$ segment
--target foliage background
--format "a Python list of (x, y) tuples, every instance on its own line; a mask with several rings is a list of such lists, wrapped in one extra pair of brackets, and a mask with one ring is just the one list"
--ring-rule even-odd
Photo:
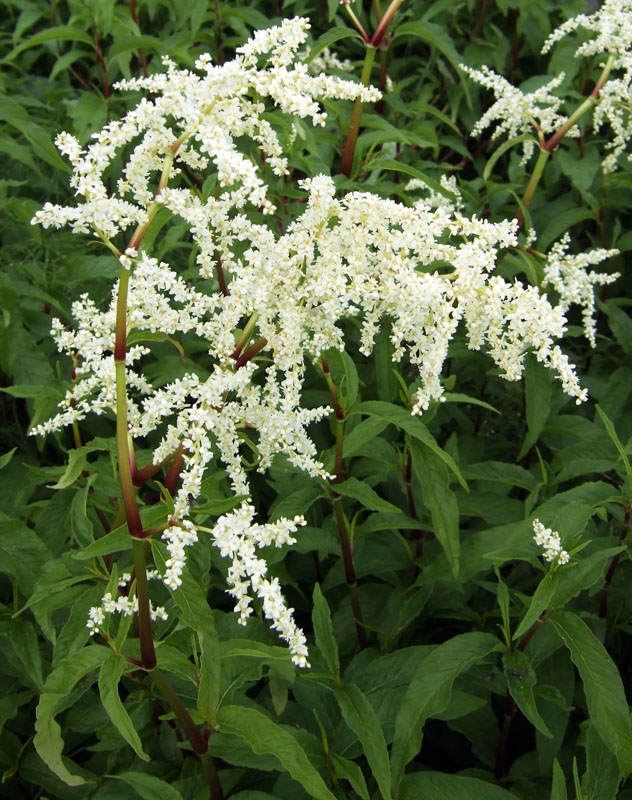
[[(253, 478), (256, 504), (263, 519), (304, 513), (309, 521), (294, 548), (268, 554), (310, 642), (312, 670), (298, 673), (260, 617), (239, 629), (224, 590), (225, 566), (204, 541), (193, 549), (187, 598), (164, 598), (174, 613), (157, 627), (159, 662), (200, 726), (206, 718), (195, 703), (204, 654), (191, 634), (215, 636), (218, 706), (231, 708), (209, 740), (226, 796), (240, 799), (331, 797), (386, 798), (404, 732), (425, 723), (421, 750), (414, 742), (399, 800), (469, 796), (493, 800), (540, 797), (631, 798), (625, 779), (632, 768), (632, 737), (625, 695), (632, 666), (630, 568), (625, 542), (629, 518), (632, 364), (630, 296), (624, 263), (632, 242), (630, 226), (632, 176), (627, 161), (605, 182), (599, 167), (607, 134), (594, 135), (588, 122), (580, 140), (566, 140), (553, 157), (529, 213), (541, 252), (570, 230), (575, 250), (616, 246), (622, 253), (603, 268), (625, 274), (599, 300), (597, 349), (588, 348), (574, 313), (563, 346), (577, 364), (591, 401), (578, 408), (562, 394), (549, 372), (529, 363), (523, 383), (504, 382), (485, 356), (455, 342), (444, 378), (449, 400), (412, 421), (406, 410), (416, 377), (410, 366), (391, 364), (388, 333), (381, 334), (373, 357), (332, 355), (329, 363), (347, 415), (343, 503), (352, 530), (359, 596), (370, 647), (359, 649), (328, 491), (280, 459), (266, 476)], [(0, 609), (0, 767), (3, 797), (13, 798), (208, 797), (201, 769), (161, 696), (142, 673), (88, 641), (87, 612), (104, 594), (103, 570), (130, 564), (124, 545), (116, 558), (103, 539), (115, 516), (116, 481), (112, 420), (92, 417), (80, 426), (84, 446), (76, 450), (71, 431), (42, 440), (26, 436), (29, 427), (49, 418), (69, 381), (72, 364), (57, 354), (49, 334), (52, 315), (69, 320), (71, 302), (84, 292), (107, 300), (118, 271), (113, 257), (65, 232), (47, 233), (29, 222), (44, 202), (70, 202), (67, 165), (52, 144), (57, 131), (72, 130), (84, 145), (107, 120), (122, 116), (131, 101), (111, 88), (115, 80), (159, 69), (162, 54), (187, 67), (208, 50), (221, 62), (256, 29), (297, 14), (311, 17), (313, 42), (330, 45), (360, 71), (364, 51), (337, 2), (178, 1), (5, 2), (1, 25), (0, 116), (2, 243), (0, 359), (2, 407)], [(495, 144), (468, 136), (490, 97), (457, 70), (458, 64), (489, 65), (518, 85), (565, 70), (569, 99), (582, 97), (596, 65), (572, 58), (573, 43), (559, 45), (551, 62), (538, 51), (551, 28), (584, 8), (584, 2), (411, 0), (402, 6), (372, 77), (378, 83), (381, 58), (392, 85), (379, 108), (365, 109), (352, 178), (336, 177), (340, 189), (362, 188), (407, 202), (406, 180), (422, 176), (431, 187), (446, 173), (457, 175), (468, 212), (496, 221), (512, 216), (529, 175), (516, 149), (505, 151), (484, 175)], [(301, 126), (291, 161), (294, 178), (337, 171), (352, 104), (331, 101), (325, 129)], [(536, 516), (561, 533), (565, 546), (584, 545), (574, 568), (544, 579), (530, 525)], [(166, 383), (186, 370), (203, 368), (191, 340), (181, 356), (167, 343), (156, 343), (147, 373), (154, 383)], [(196, 255), (182, 225), (155, 237), (153, 254), (188, 272)], [(219, 467), (207, 480), (200, 518), (212, 520), (230, 505), (228, 483)], [(500, 274), (538, 283), (538, 262), (518, 252), (505, 254)], [(43, 740), (34, 747), (36, 709), (42, 692), (54, 701)], [(459, 572), (431, 533), (443, 527), (446, 537), (460, 536)], [(320, 424), (316, 436), (326, 463), (333, 463), (334, 421)], [(315, 367), (307, 384), (310, 403), (328, 403), (327, 385)], [(551, 619), (520, 649), (521, 637), (547, 608)], [(375, 28), (375, 10), (353, 5), (367, 29)], [(149, 514), (159, 496), (151, 483), (142, 496)], [(65, 768), (88, 782), (73, 787), (62, 780)]]

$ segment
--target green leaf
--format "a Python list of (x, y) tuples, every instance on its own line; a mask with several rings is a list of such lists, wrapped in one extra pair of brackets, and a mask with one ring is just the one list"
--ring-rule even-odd
[(130, 345), (142, 342), (167, 342), (171, 343), (183, 359), (185, 355), (184, 350), (181, 343), (164, 333), (160, 332), (137, 331), (129, 335), (128, 342), (129, 347)]
[(567, 800), (566, 784), (564, 774), (560, 765), (556, 757), (553, 763), (553, 769), (552, 786), (550, 800)]
[(218, 517), (228, 512), (241, 503), (244, 499), (248, 499), (248, 495), (235, 495), (229, 498), (223, 498), (207, 500), (202, 503), (193, 506), (191, 510), (191, 514), (204, 514)]
[(14, 60), (17, 55), (24, 50), (51, 41), (71, 41), (80, 42), (95, 47), (92, 38), (85, 32), (77, 28), (70, 26), (56, 26), (45, 30), (31, 37), (10, 51), (2, 61), (9, 62)]
[(0, 470), (7, 466), (10, 462), (18, 447), (14, 447), (9, 451), (3, 454), (0, 458)]
[(318, 772), (312, 764), (304, 749), (292, 735), (264, 714), (254, 709), (232, 705), (221, 707), (218, 716), (219, 727), (221, 731), (234, 734), (247, 743), (255, 754), (270, 754), (275, 756), (292, 778), (300, 783), (308, 794), (317, 800), (337, 800), (329, 790)]
[[(183, 572), (181, 586), (170, 592), (178, 608), (181, 621), (197, 632), (200, 644), (200, 684), (198, 694), (197, 708), (204, 720), (215, 727), (220, 697), (220, 651), (218, 637), (212, 612), (201, 587), (191, 576), (186, 568)], [(164, 560), (158, 543), (152, 540), (155, 563), (164, 570)]]
[(547, 219), (550, 220), (538, 238), (538, 249), (543, 252), (547, 250), (551, 243), (560, 237), (561, 235), (570, 230), (571, 227), (589, 219), (594, 220), (596, 215), (594, 211), (589, 208), (573, 207), (559, 214), (548, 215)]
[(92, 522), (87, 513), (87, 502), (91, 486), (96, 478), (96, 475), (91, 475), (85, 485), (76, 491), (71, 503), (67, 518), (74, 541), (81, 546), (88, 545), (94, 541)]
[(632, 730), (627, 702), (619, 671), (602, 644), (584, 622), (575, 614), (565, 611), (559, 611), (552, 615), (550, 619), (569, 651), (572, 660), (579, 672), (582, 681), (588, 709), (591, 721), (606, 747), (616, 756), (621, 771), (625, 777), (632, 771)]
[(101, 451), (110, 451), (113, 444), (112, 440), (101, 438), (95, 438), (93, 441), (79, 448), (74, 449), (69, 452), (68, 463), (64, 472), (57, 483), (49, 487), (50, 488), (61, 490), (67, 488), (73, 484), (81, 474), (86, 466), (88, 454)]
[(131, 51), (136, 51), (141, 48), (147, 51), (159, 53), (163, 53), (166, 48), (166, 43), (159, 38), (148, 35), (142, 35), (138, 36), (133, 36), (122, 38), (114, 42), (107, 52), (106, 59), (109, 62), (121, 54)]
[(456, 678), (472, 665), (485, 658), (500, 646), (499, 640), (492, 635), (478, 632), (459, 634), (433, 650), (423, 661), (410, 682), (397, 713), (391, 756), (392, 794), (397, 797), (406, 764), (416, 756), (421, 745), (423, 727), (427, 719), (445, 710), (449, 703), (453, 684)]
[(488, 410), (496, 414), (500, 414), (500, 411), (488, 403), (477, 398), (461, 393), (445, 392), (442, 396), (442, 400), (449, 403), (460, 403), (479, 406)]
[(516, 650), (512, 652), (508, 652), (503, 655), (503, 666), (505, 670), (509, 692), (524, 715), (539, 732), (548, 738), (552, 738), (552, 734), (545, 722), (538, 711), (533, 693), (537, 681), (536, 674), (523, 651)]
[(386, 743), (379, 720), (372, 706), (362, 692), (356, 685), (351, 683), (336, 692), (336, 699), (340, 707), (344, 721), (360, 740), (371, 771), (376, 781), (383, 800), (391, 800), (391, 778), (388, 752)]
[[(34, 746), (44, 763), (63, 781), (70, 786), (78, 786), (87, 783), (84, 778), (69, 771), (62, 757), (62, 753), (64, 745), (59, 724), (55, 720), (56, 710), (61, 702), (84, 676), (99, 667), (111, 652), (106, 646), (90, 645), (61, 662), (48, 676), (36, 712)], [(77, 765), (70, 763), (74, 769), (78, 769)]]
[(386, 420), (375, 417), (369, 417), (358, 424), (348, 433), (345, 432), (343, 443), (343, 457), (348, 458), (354, 455), (369, 442), (383, 431), (390, 424)]
[(381, 401), (367, 401), (356, 405), (351, 413), (357, 413), (380, 417), (409, 434), (435, 453), (448, 466), (464, 489), (468, 489), (467, 484), (452, 457), (440, 447), (424, 423), (417, 417), (412, 416), (408, 411), (400, 406)]
[(118, 686), (121, 678), (129, 666), (123, 656), (111, 651), (101, 666), (98, 680), (100, 697), (104, 708), (117, 731), (128, 743), (142, 760), (149, 761), (149, 757), (143, 749), (141, 740), (136, 731), (133, 723), (119, 696)]
[(2, 95), (0, 99), (0, 119), (17, 129), (30, 143), (35, 154), (45, 162), (56, 168), (66, 172), (71, 172), (70, 168), (60, 156), (51, 139), (50, 133), (45, 130), (33, 121), (27, 110), (12, 98)]
[(490, 157), (487, 162), (483, 172), (484, 181), (489, 181), (490, 176), (495, 165), (500, 157), (507, 151), (521, 143), (529, 140), (537, 142), (533, 136), (528, 134), (514, 137), (506, 141), (498, 147)]
[(474, 800), (515, 800), (516, 795), (494, 784), (475, 778), (429, 771), (420, 771), (406, 776), (402, 782), (398, 800), (463, 800), (467, 798)]
[(362, 40), (362, 38), (358, 32), (352, 28), (348, 27), (335, 27), (330, 29), (321, 35), (310, 49), (307, 61), (310, 62), (315, 58), (326, 48), (330, 47), (337, 42), (346, 38), (356, 38)]
[(456, 497), (449, 487), (449, 477), (448, 472), (444, 464), (431, 449), (422, 447), (417, 440), (412, 440), (411, 445), (412, 462), (414, 470), (422, 485), (424, 503), (430, 514), (434, 533), (441, 545), (454, 575), (458, 575), (459, 567), (460, 548), (459, 527), (459, 512)]
[(486, 461), (484, 462), (469, 464), (461, 470), (464, 476), (467, 480), (480, 480), (496, 482), (531, 490), (537, 487), (538, 481), (532, 474), (522, 467), (511, 463), (496, 461)]
[(92, 543), (82, 550), (72, 554), (74, 559), (81, 560), (89, 560), (96, 557), (126, 550), (132, 548), (132, 539), (130, 535), (126, 524), (115, 529)]
[(532, 598), (528, 608), (523, 618), (513, 636), (514, 640), (522, 637), (549, 607), (558, 585), (559, 573), (556, 571), (549, 571), (540, 582)]
[(613, 301), (605, 303), (597, 301), (598, 308), (605, 312), (608, 317), (609, 324), (612, 332), (625, 353), (632, 354), (632, 320), (628, 314)]
[[(417, 169), (405, 163), (381, 158), (376, 163), (379, 168), (405, 174), (417, 179), (421, 181), (427, 185), (429, 190), (445, 197), (450, 200), (454, 200), (454, 195), (448, 190), (438, 181), (426, 175)], [(392, 387), (397, 386), (393, 377), (393, 367), (392, 360), (384, 358), (384, 363), (379, 372), (379, 377), (387, 377)], [(378, 395), (383, 402), (385, 400), (380, 390), (380, 386), (378, 383)], [(395, 396), (396, 392), (390, 391), (391, 397)], [(388, 365), (388, 373), (386, 373), (386, 365)], [(392, 354), (392, 347), (388, 352)], [(384, 338), (388, 341), (388, 335)], [(375, 367), (380, 367), (377, 363)], [(376, 344), (378, 339), (376, 336)]]
[(241, 657), (253, 658), (270, 663), (280, 660), (290, 661), (290, 656), (289, 650), (285, 647), (271, 646), (254, 640), (231, 638), (232, 639), (220, 643), (218, 647), (218, 653), (222, 659), (226, 658)]
[(596, 731), (593, 725), (589, 724), (585, 737), (586, 759), (586, 770), (582, 778), (582, 788), (585, 796), (593, 800), (613, 800), (617, 795), (621, 777), (616, 758), (606, 746)]
[(345, 758), (334, 752), (329, 752), (328, 757), (333, 764), (335, 773), (338, 778), (343, 778), (349, 781), (356, 793), (360, 796), (361, 800), (370, 800), (370, 798), (363, 773), (361, 769), (356, 763)]
[(544, 428), (550, 414), (553, 376), (551, 370), (547, 369), (537, 362), (535, 357), (531, 353), (526, 360), (524, 374), (526, 406), (526, 417), (528, 432), (516, 460), (521, 460), (537, 441)]
[(420, 39), (441, 52), (446, 58), (454, 69), (457, 70), (462, 60), (454, 47), (452, 39), (444, 28), (433, 23), (417, 21), (419, 22), (408, 22), (397, 26), (393, 35), (393, 39), (403, 36), (413, 36)]
[(135, 772), (131, 771), (114, 775), (109, 775), (105, 777), (121, 780), (130, 785), (142, 800), (156, 800), (158, 797), (161, 800), (182, 800), (182, 796), (175, 788), (165, 781), (153, 775), (147, 773)]
[[(81, 550), (72, 554), (74, 559), (81, 560), (89, 560), (96, 557), (131, 549), (132, 545), (132, 538), (129, 533), (127, 523), (125, 523)], [(141, 520), (145, 530), (155, 527), (166, 519), (166, 509), (164, 505), (159, 504), (152, 506), (147, 506), (140, 509)]]
[(208, 621), (205, 626), (205, 630), (198, 634), (200, 642), (200, 677), (197, 704), (197, 708), (203, 719), (213, 727), (217, 725), (217, 712), (220, 701), (220, 659), (218, 651), (218, 638), (215, 631), (209, 631)]
[(632, 472), (627, 454), (616, 432), (615, 426), (599, 405), (597, 403), (596, 409), (609, 437), (615, 446), (623, 462), (628, 482), (628, 492), (632, 492)]
[(396, 506), (378, 496), (376, 492), (365, 483), (352, 477), (334, 485), (334, 488), (337, 493), (343, 496), (352, 498), (360, 502), (365, 509), (370, 510), (386, 512), (401, 512)]
[(317, 582), (313, 591), (313, 600), (312, 621), (316, 644), (324, 658), (328, 668), (337, 682), (340, 677), (340, 667), (337, 642), (334, 636), (329, 606)]
[(41, 650), (35, 626), (32, 623), (19, 619), (13, 621), (9, 634), (9, 639), (17, 656), (22, 663), (26, 674), (34, 688), (41, 692), (44, 683)]
[(5, 694), (0, 699), (0, 735), (7, 721), (8, 721), (16, 716), (20, 707), (29, 702), (33, 697), (33, 693), (27, 690), (15, 693)]
[(588, 556), (581, 559), (577, 564), (573, 564), (572, 568), (565, 569), (559, 573), (558, 584), (550, 608), (555, 609), (562, 608), (582, 591), (590, 589), (595, 583), (603, 581), (604, 573), (611, 559), (626, 549), (624, 545), (617, 547), (600, 549)]

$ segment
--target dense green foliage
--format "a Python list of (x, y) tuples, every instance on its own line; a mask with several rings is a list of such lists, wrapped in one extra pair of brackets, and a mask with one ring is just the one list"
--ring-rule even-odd
[[(632, 489), (632, 325), (624, 258), (631, 248), (632, 170), (624, 155), (609, 176), (600, 170), (610, 130), (593, 131), (590, 114), (580, 119), (581, 137), (564, 139), (551, 156), (530, 204), (520, 205), (537, 157), (521, 165), (521, 143), (469, 135), (493, 99), (458, 68), (488, 66), (529, 91), (563, 71), (564, 112), (571, 115), (600, 75), (600, 58), (574, 58), (581, 31), (541, 56), (542, 43), (553, 28), (584, 9), (585, 3), (547, 0), (404, 0), (375, 55), (371, 82), (387, 90), (378, 105), (365, 106), (349, 178), (338, 173), (354, 103), (326, 99), (327, 126), (298, 121), (294, 140), (285, 114), (267, 114), (289, 143), (290, 176), (270, 178), (270, 193), (279, 210), (270, 227), (286, 226), (302, 209), (296, 180), (326, 173), (341, 192), (363, 190), (410, 205), (420, 194), (405, 187), (412, 177), (441, 193), (441, 176), (456, 175), (466, 214), (498, 222), (520, 213), (535, 239), (500, 253), (497, 274), (535, 285), (543, 283), (543, 254), (568, 231), (573, 254), (601, 247), (620, 251), (596, 270), (623, 273), (612, 285), (598, 287), (596, 348), (583, 336), (581, 309), (571, 307), (563, 346), (590, 398), (577, 406), (552, 374), (528, 355), (523, 381), (507, 382), (484, 350), (468, 350), (462, 330), (453, 339), (441, 379), (447, 394), (420, 416), (409, 415), (419, 375), (407, 358), (394, 364), (388, 328), (379, 332), (372, 356), (360, 355), (359, 326), (346, 322), (347, 351), (326, 354), (340, 413), (310, 426), (322, 463), (340, 479), (335, 484), (310, 476), (279, 455), (265, 474), (257, 474), (257, 438), (244, 432), (244, 453), (259, 521), (305, 515), (295, 546), (265, 549), (265, 557), (308, 639), (311, 669), (298, 669), (262, 614), (259, 600), (245, 628), (239, 625), (226, 589), (227, 561), (202, 537), (190, 548), (183, 585), (172, 591), (152, 581), (152, 599), (169, 613), (152, 627), (159, 670), (144, 669), (136, 621), (122, 615), (110, 622), (110, 638), (88, 635), (88, 612), (133, 564), (131, 538), (121, 510), (114, 414), (89, 415), (76, 426), (41, 438), (27, 433), (52, 416), (72, 380), (73, 363), (50, 338), (52, 316), (70, 326), (72, 302), (85, 293), (105, 307), (121, 268), (114, 257), (90, 237), (43, 229), (29, 222), (45, 202), (73, 204), (68, 165), (53, 144), (56, 133), (70, 130), (84, 146), (108, 120), (119, 118), (141, 98), (112, 88), (117, 80), (162, 71), (162, 55), (189, 69), (202, 52), (227, 61), (254, 31), (298, 14), (311, 18), (310, 45), (352, 60), (352, 71), (333, 73), (359, 81), (365, 52), (363, 41), (338, 1), (131, 0), (6, 0), (0, 30), (1, 263), (0, 632), (0, 795), (9, 798), (108, 798), (220, 799), (204, 744), (206, 740), (225, 797), (235, 800), (380, 800), (632, 798), (632, 731), (626, 695), (632, 662), (632, 571), (626, 541)], [(175, 343), (156, 336), (141, 369), (155, 387), (196, 369), (203, 378), (211, 369), (194, 334)], [(167, 466), (137, 489), (143, 527), (152, 530), (150, 560), (162, 572), (166, 553), (160, 538), (177, 478)], [(144, 244), (187, 280), (194, 280), (196, 248), (183, 221), (169, 222), (158, 214)], [(221, 461), (209, 467), (191, 515), (208, 528), (236, 504)], [(552, 568), (533, 539), (533, 519), (558, 532), (571, 564)], [(304, 397), (308, 407), (332, 401), (319, 360), (307, 369)], [(206, 197), (216, 189), (211, 167), (206, 175), (190, 170), (181, 180)], [(351, 4), (366, 32), (376, 30), (379, 5)], [(150, 463), (155, 438), (134, 453), (139, 467)]]

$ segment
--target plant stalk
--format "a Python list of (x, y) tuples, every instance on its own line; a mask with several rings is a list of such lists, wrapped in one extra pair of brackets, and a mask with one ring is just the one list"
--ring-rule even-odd
[[(600, 599), (600, 617), (604, 618), (607, 616), (608, 596), (608, 591), (620, 560), (621, 552), (613, 557), (605, 577)], [(626, 539), (629, 531), (630, 515), (630, 507), (626, 505), (624, 508), (624, 519), (619, 542), (621, 545)]]
[(185, 707), (162, 673), (157, 669), (152, 674), (155, 682), (164, 695), (182, 728), (185, 732), (195, 753), (201, 758), (203, 767), (207, 778), (211, 800), (224, 800), (223, 791), (212, 758), (209, 752), (209, 744), (196, 725)]
[(368, 645), (357, 589), (357, 581), (348, 533), (340, 496), (336, 495), (333, 500), (334, 507), (347, 585), (348, 587), (358, 640), (360, 649), (365, 649)]
[[(542, 177), (543, 171), (549, 156), (557, 147), (565, 136), (586, 112), (593, 109), (598, 101), (599, 95), (608, 78), (614, 64), (615, 59), (614, 55), (610, 55), (591, 93), (578, 107), (564, 124), (541, 145), (539, 156), (522, 199), (523, 207), (528, 207), (535, 191)], [(520, 227), (524, 221), (524, 216), (520, 208), (516, 215)]]
[[(363, 109), (363, 104), (361, 98), (356, 98), (346, 142), (344, 148), (339, 171), (347, 177), (350, 177), (352, 168), (356, 145)], [(367, 43), (361, 79), (363, 85), (368, 87), (372, 67), (375, 56), (376, 48), (370, 44)]]

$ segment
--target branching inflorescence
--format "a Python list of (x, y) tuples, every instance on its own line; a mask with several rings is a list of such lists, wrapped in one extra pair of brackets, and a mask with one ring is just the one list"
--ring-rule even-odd
[[(129, 275), (126, 328), (136, 339), (128, 342), (125, 363), (129, 432), (135, 440), (157, 431), (163, 436), (153, 456), (157, 464), (182, 447), (185, 467), (165, 538), (170, 555), (162, 579), (172, 590), (181, 584), (186, 548), (203, 530), (232, 562), (228, 578), (241, 621), (246, 623), (252, 592), (263, 600), (263, 612), (289, 644), (296, 664), (307, 665), (306, 639), (296, 626), (276, 580), (269, 580), (258, 548), (292, 543), (303, 518), (256, 525), (252, 503), (246, 501), (207, 530), (189, 520), (191, 500), (199, 496), (206, 466), (218, 456), (225, 465), (236, 495), (249, 495), (248, 477), (242, 461), (240, 431), (247, 426), (257, 431), (258, 469), (264, 472), (278, 452), (315, 477), (329, 479), (307, 428), (330, 413), (329, 407), (303, 408), (302, 387), (307, 362), (329, 349), (345, 348), (343, 321), (355, 317), (361, 324), (361, 354), (370, 355), (378, 328), (389, 324), (395, 361), (407, 356), (418, 370), (420, 386), (414, 398), (413, 413), (421, 413), (442, 396), (441, 374), (451, 341), (460, 327), (471, 349), (485, 348), (508, 380), (519, 380), (528, 351), (555, 373), (565, 392), (581, 403), (586, 397), (572, 366), (555, 341), (564, 334), (567, 297), (556, 307), (537, 288), (493, 274), (499, 250), (516, 244), (516, 221), (493, 223), (463, 215), (456, 202), (419, 201), (409, 206), (368, 193), (352, 192), (338, 200), (333, 180), (324, 174), (301, 180), (305, 209), (280, 233), (267, 222), (274, 210), (265, 176), (288, 173), (282, 140), (264, 113), (270, 101), (286, 113), (325, 123), (318, 97), (378, 100), (377, 90), (327, 75), (311, 76), (295, 56), (307, 37), (308, 20), (297, 18), (256, 34), (229, 63), (215, 67), (205, 55), (196, 64), (201, 76), (166, 63), (167, 73), (122, 83), (119, 87), (151, 94), (119, 122), (110, 122), (84, 151), (68, 133), (58, 136), (58, 147), (71, 161), (78, 204), (68, 207), (46, 205), (32, 220), (46, 227), (70, 225), (75, 232), (92, 232), (114, 252)], [(113, 357), (118, 289), (115, 285), (112, 303), (103, 311), (86, 296), (72, 307), (78, 327), (72, 332), (55, 320), (53, 331), (59, 350), (79, 357), (76, 378), (57, 416), (32, 431), (41, 435), (82, 419), (89, 413), (115, 410), (117, 389)], [(206, 378), (192, 372), (166, 386), (154, 387), (137, 370), (149, 351), (142, 343), (142, 332), (195, 336), (203, 340), (212, 365)], [(127, 228), (148, 226), (160, 208), (187, 222), (197, 250), (199, 281), (183, 280), (176, 265), (163, 263), (146, 253), (138, 236), (126, 247), (114, 242)], [(200, 170), (216, 181), (210, 193), (187, 187), (180, 170)], [(115, 194), (108, 195), (105, 173), (122, 152), (126, 157)], [(227, 290), (208, 290), (220, 262)], [(248, 342), (265, 360), (265, 369), (246, 355)], [(133, 601), (114, 609), (111, 596), (104, 611), (134, 611)], [(93, 609), (89, 627), (98, 631), (104, 615)]]

